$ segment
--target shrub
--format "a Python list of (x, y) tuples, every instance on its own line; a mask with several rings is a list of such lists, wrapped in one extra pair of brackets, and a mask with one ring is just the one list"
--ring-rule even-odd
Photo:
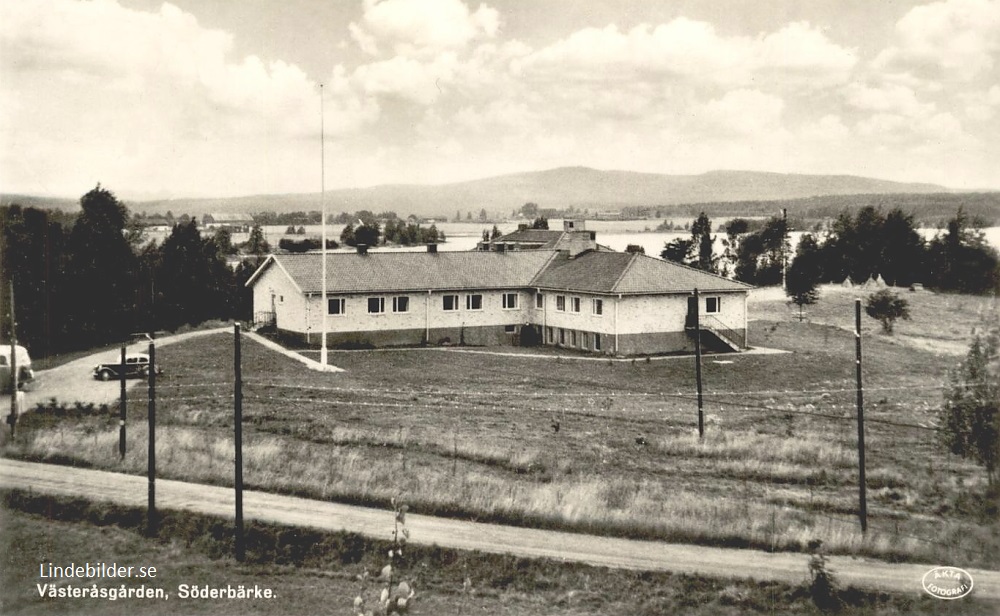
[(884, 289), (869, 296), (866, 301), (865, 308), (866, 314), (880, 322), (884, 333), (891, 334), (896, 319), (910, 320), (909, 303), (888, 290)]

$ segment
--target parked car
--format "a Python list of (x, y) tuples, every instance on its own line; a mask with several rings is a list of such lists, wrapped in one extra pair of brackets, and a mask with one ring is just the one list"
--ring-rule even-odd
[[(140, 378), (147, 377), (149, 373), (150, 365), (149, 355), (142, 353), (135, 353), (131, 354), (127, 354), (125, 360), (125, 378)], [(98, 364), (93, 371), (94, 377), (103, 381), (113, 379), (120, 379), (122, 366), (120, 358), (119, 359)], [(156, 374), (163, 374), (162, 368), (156, 366)]]
[[(29, 354), (25, 347), (18, 345), (16, 348), (16, 359), (18, 375), (18, 389), (23, 388), (25, 384), (29, 383), (34, 379), (34, 375)], [(0, 390), (4, 393), (10, 393), (12, 384), (11, 373), (11, 348), (10, 344), (0, 343)]]

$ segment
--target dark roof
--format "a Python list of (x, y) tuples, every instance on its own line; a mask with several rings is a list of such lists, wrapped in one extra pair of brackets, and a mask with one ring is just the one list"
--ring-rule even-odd
[[(571, 259), (565, 252), (546, 250), (530, 250), (501, 253), (480, 251), (428, 253), (386, 252), (361, 255), (354, 253), (331, 253), (327, 255), (327, 288), (330, 293), (381, 293), (440, 290), (529, 288), (612, 294), (661, 294), (688, 293), (696, 288), (703, 292), (746, 291), (752, 286), (678, 264), (639, 254), (596, 251), (587, 251)], [(321, 261), (317, 254), (286, 255), (271, 255), (248, 282), (248, 287), (269, 267), (277, 266), (286, 272), (304, 294), (321, 293)]]
[(561, 239), (565, 232), (561, 230), (535, 229), (520, 229), (515, 231), (491, 240), (491, 243), (515, 243), (540, 244), (544, 249), (553, 246)]
[(640, 254), (589, 251), (572, 258), (561, 252), (532, 282), (531, 286), (547, 289), (614, 294), (656, 294), (689, 293), (695, 288), (705, 292), (732, 291), (747, 291), (751, 286), (692, 268)]
[[(398, 292), (424, 290), (497, 289), (529, 287), (532, 280), (556, 254), (552, 251), (519, 251), (504, 253), (476, 251), (464, 252), (435, 253), (391, 252), (371, 252), (364, 256), (354, 253), (328, 253), (327, 258), (327, 289), (328, 293)], [(272, 256), (250, 280), (248, 286), (263, 270), (277, 262), (305, 294), (322, 292), (320, 256), (313, 254)]]

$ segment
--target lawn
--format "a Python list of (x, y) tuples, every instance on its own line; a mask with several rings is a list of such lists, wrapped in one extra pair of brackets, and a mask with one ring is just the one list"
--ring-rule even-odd
[[(704, 363), (706, 436), (698, 439), (693, 358), (624, 362), (496, 356), (441, 349), (332, 353), (331, 362), (347, 370), (337, 374), (315, 373), (248, 340), (243, 344), (244, 412), (244, 467), (247, 487), (341, 501), (384, 505), (401, 494), (417, 512), (594, 533), (779, 550), (803, 550), (810, 539), (821, 539), (830, 551), (969, 566), (995, 567), (1000, 539), (995, 507), (985, 498), (985, 471), (943, 452), (933, 425), (948, 373), (960, 357), (909, 343), (903, 336), (944, 336), (955, 346), (967, 345), (969, 327), (987, 300), (920, 293), (911, 295), (913, 318), (895, 337), (883, 336), (868, 317), (864, 333), (869, 531), (862, 535), (856, 513), (858, 507), (854, 348), (852, 295), (828, 292), (803, 323), (781, 299), (753, 303), (750, 344), (789, 351), (785, 354), (706, 356)], [(157, 385), (157, 459), (159, 476), (224, 485), (232, 482), (232, 337), (215, 335), (170, 345), (156, 356), (168, 373)], [(42, 408), (21, 419), (18, 441), (3, 443), (4, 455), (144, 474), (146, 467), (146, 389), (142, 385), (130, 391), (128, 456), (117, 460), (117, 412), (83, 411), (70, 418)], [(939, 322), (962, 324), (929, 332), (904, 329)]]

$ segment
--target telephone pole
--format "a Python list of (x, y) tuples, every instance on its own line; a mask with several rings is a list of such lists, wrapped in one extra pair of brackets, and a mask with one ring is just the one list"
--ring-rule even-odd
[(862, 532), (866, 533), (867, 527), (866, 483), (865, 468), (864, 405), (862, 373), (862, 349), (861, 326), (861, 299), (856, 299), (855, 305), (856, 327), (855, 331), (856, 339), (856, 366), (857, 400), (858, 446), (859, 472), (859, 515)]
[(320, 303), (321, 335), (320, 363), (326, 366), (328, 362), (327, 335), (327, 316), (328, 312), (327, 297), (327, 226), (325, 188), (325, 134), (323, 92), (323, 84), (320, 84), (320, 111), (321, 129), (320, 133), (321, 157), (321, 257), (322, 261), (321, 270), (321, 299)]
[(14, 294), (14, 279), (12, 274), (10, 284), (10, 292), (9, 309), (10, 313), (11, 341), (10, 377), (11, 383), (11, 395), (10, 412), (8, 416), (7, 421), (10, 426), (12, 439), (15, 435), (16, 425), (18, 417), (18, 381), (17, 346), (16, 324)]
[(157, 525), (155, 503), (155, 380), (156, 373), (155, 354), (155, 341), (150, 333), (150, 340), (148, 349), (149, 359), (148, 384), (148, 464), (147, 468), (148, 482), (147, 529), (148, 536), (153, 537), (157, 535)]
[(701, 341), (700, 318), (700, 297), (698, 289), (694, 288), (694, 318), (695, 340), (696, 362), (697, 399), (698, 413), (698, 425), (699, 439), (704, 437), (703, 391), (702, 380), (702, 356)]
[(242, 444), (242, 382), (241, 359), (241, 330), (238, 322), (234, 326), (234, 424), (235, 432), (234, 436), (235, 452), (235, 546), (236, 558), (238, 562), (243, 562), (245, 558), (243, 508), (243, 467)]

